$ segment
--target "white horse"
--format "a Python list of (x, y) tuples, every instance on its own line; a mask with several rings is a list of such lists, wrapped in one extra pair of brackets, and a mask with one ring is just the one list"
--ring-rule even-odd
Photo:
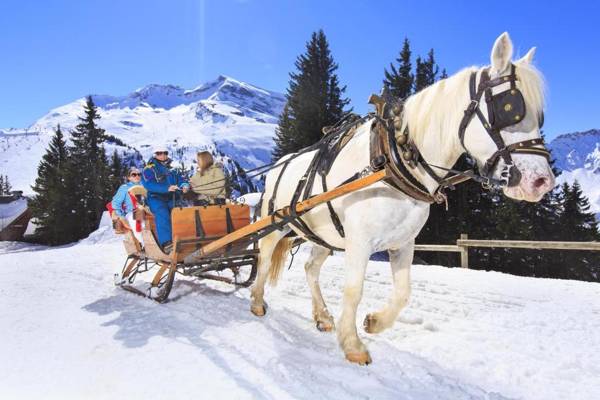
[[(364, 326), (367, 333), (377, 333), (392, 326), (402, 308), (406, 305), (410, 295), (410, 269), (413, 258), (415, 238), (426, 222), (429, 212), (429, 204), (412, 198), (381, 182), (343, 196), (331, 202), (345, 230), (345, 239), (340, 236), (332, 223), (327, 206), (321, 205), (301, 217), (314, 233), (330, 245), (344, 249), (346, 266), (342, 313), (337, 323), (337, 334), (339, 343), (349, 361), (364, 364), (372, 362), (367, 349), (358, 336), (356, 325), (356, 310), (362, 295), (365, 271), (370, 255), (375, 252), (385, 250), (389, 252), (394, 289), (386, 307), (366, 316)], [(474, 117), (465, 130), (462, 144), (457, 133), (466, 108), (470, 104), (469, 79), (474, 71), (479, 83), (483, 68), (469, 67), (415, 94), (406, 101), (403, 113), (403, 128), (408, 127), (411, 138), (429, 164), (450, 168), (466, 149), (481, 167), (498, 149), (482, 122)], [(534, 47), (521, 59), (511, 62), (513, 47), (508, 34), (503, 32), (495, 41), (491, 54), (491, 65), (487, 69), (490, 79), (506, 76), (514, 63), (517, 79), (515, 83), (523, 95), (527, 111), (523, 120), (499, 132), (506, 145), (526, 140), (540, 138), (540, 123), (544, 102), (544, 88), (542, 76), (532, 65)], [(259, 242), (260, 254), (257, 279), (252, 289), (251, 311), (258, 316), (265, 315), (264, 287), (268, 277), (275, 284), (291, 244), (291, 239), (284, 236), (292, 229), (302, 236), (294, 226), (280, 231), (274, 231)], [(536, 202), (555, 185), (554, 177), (546, 158), (535, 154), (512, 154), (512, 159), (522, 176), (518, 185), (503, 188), (504, 194), (514, 199)], [(360, 125), (354, 136), (338, 155), (327, 177), (327, 188), (333, 188), (370, 163), (369, 142), (371, 120)], [(305, 265), (306, 276), (312, 294), (313, 316), (319, 330), (329, 331), (334, 329), (334, 320), (328, 311), (319, 287), (320, 268), (331, 250), (312, 243), (311, 255)], [(314, 151), (295, 157), (284, 172), (276, 194), (275, 209), (289, 205), (296, 186), (311, 162)], [(272, 196), (276, 180), (282, 168), (276, 168), (267, 174), (262, 216), (268, 215), (268, 201)], [(421, 167), (410, 171), (433, 194), (439, 184)], [(500, 159), (490, 175), (497, 179), (507, 163)], [(483, 115), (489, 117), (483, 100), (478, 106)], [(318, 182), (313, 189), (313, 194), (322, 193), (322, 187)], [(504, 90), (501, 85), (494, 88), (494, 93)]]

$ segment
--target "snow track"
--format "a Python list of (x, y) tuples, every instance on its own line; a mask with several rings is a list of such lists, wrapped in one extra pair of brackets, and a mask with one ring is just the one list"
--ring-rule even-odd
[[(355, 398), (394, 399), (600, 399), (600, 285), (581, 282), (523, 278), (497, 273), (424, 266), (414, 266), (412, 300), (392, 329), (376, 336), (361, 333), (375, 363), (364, 368), (345, 361), (334, 334), (318, 333), (311, 317), (310, 295), (304, 280), (303, 264), (308, 250), (302, 248), (290, 270), (285, 272), (278, 287), (268, 290), (266, 298), (270, 306), (264, 319), (249, 313), (249, 289), (235, 290), (226, 284), (177, 278), (170, 302), (161, 305), (114, 287), (112, 275), (121, 267), (124, 257), (120, 243), (88, 240), (74, 246), (47, 248), (0, 241), (0, 355), (0, 399), (98, 398), (165, 399), (209, 398), (336, 399)], [(373, 261), (368, 269), (364, 297), (358, 317), (361, 322), (366, 313), (381, 308), (391, 290), (389, 266)], [(334, 256), (327, 261), (322, 271), (323, 294), (334, 317), (340, 314), (344, 257)]]

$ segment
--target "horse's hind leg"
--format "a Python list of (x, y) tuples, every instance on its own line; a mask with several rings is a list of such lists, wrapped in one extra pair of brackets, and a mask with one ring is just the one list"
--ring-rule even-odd
[(366, 332), (371, 333), (378, 333), (392, 326), (396, 319), (399, 313), (407, 303), (410, 296), (411, 289), (410, 282), (410, 269), (413, 259), (414, 241), (400, 250), (389, 250), (390, 262), (392, 271), (394, 290), (388, 303), (381, 311), (372, 313), (367, 315), (364, 321), (364, 327)]
[(263, 316), (266, 312), (266, 308), (264, 300), (264, 289), (268, 276), (274, 250), (279, 242), (289, 230), (276, 231), (266, 236), (259, 241), (259, 256), (257, 270), (257, 276), (254, 284), (251, 290), (251, 296), (252, 300), (251, 305), (251, 312), (258, 316)]
[(312, 299), (312, 311), (314, 320), (315, 320), (317, 329), (321, 331), (332, 331), (334, 328), (334, 321), (327, 308), (322, 295), (319, 284), (319, 280), (320, 270), (325, 260), (331, 254), (330, 250), (314, 244), (312, 247), (310, 256), (305, 265), (305, 269), (307, 282), (311, 291)]
[(371, 252), (369, 248), (364, 245), (364, 240), (350, 240), (348, 230), (346, 230), (347, 237), (346, 244), (345, 262), (346, 266), (342, 313), (337, 325), (337, 334), (339, 343), (346, 357), (349, 361), (361, 364), (369, 364), (371, 359), (366, 347), (359, 338), (356, 327), (356, 316), (357, 308), (362, 296), (363, 284), (366, 268)]

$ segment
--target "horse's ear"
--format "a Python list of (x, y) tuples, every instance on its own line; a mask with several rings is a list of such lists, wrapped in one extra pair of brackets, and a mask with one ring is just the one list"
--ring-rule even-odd
[(512, 57), (513, 51), (513, 47), (512, 42), (507, 32), (504, 32), (497, 38), (494, 44), (491, 55), (491, 65), (494, 72), (498, 74), (502, 74), (506, 70), (510, 64)]
[(532, 47), (525, 55), (516, 62), (519, 63), (524, 63), (531, 64), (533, 60), (534, 56), (536, 52), (536, 47)]

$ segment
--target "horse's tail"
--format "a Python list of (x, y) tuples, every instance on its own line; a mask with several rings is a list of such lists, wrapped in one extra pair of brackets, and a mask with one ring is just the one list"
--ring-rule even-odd
[(282, 271), (283, 267), (293, 243), (293, 238), (283, 237), (277, 244), (272, 254), (271, 259), (271, 265), (269, 271), (269, 282), (271, 286), (275, 286), (277, 283)]

